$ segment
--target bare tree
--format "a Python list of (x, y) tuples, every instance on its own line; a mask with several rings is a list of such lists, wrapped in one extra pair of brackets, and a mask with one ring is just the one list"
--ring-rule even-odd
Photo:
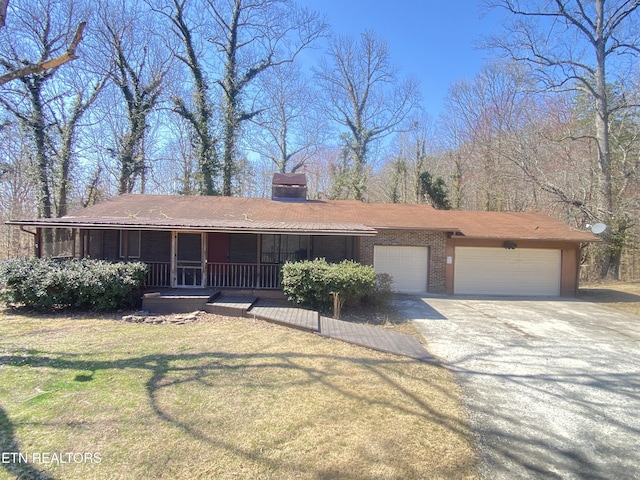
[(4, 27), (6, 23), (6, 18), (9, 0), (0, 0), (0, 28)]
[(443, 151), (442, 156), (443, 162), (449, 166), (450, 176), (450, 192), (453, 209), (462, 209), (464, 204), (464, 199), (466, 192), (467, 184), (470, 179), (470, 156), (467, 152), (469, 145), (466, 124), (465, 120), (455, 112), (456, 101), (452, 94), (453, 90), (450, 89), (449, 94), (445, 99), (445, 111), (440, 119), (440, 133), (439, 140)]
[(408, 161), (402, 152), (390, 163), (391, 173), (386, 175), (383, 177), (389, 179), (388, 190), (385, 200), (391, 203), (408, 203), (408, 193), (409, 189), (408, 185), (409, 179), (409, 170), (407, 165)]
[(145, 184), (145, 175), (148, 168), (145, 142), (149, 127), (148, 120), (153, 111), (157, 108), (164, 85), (164, 79), (170, 67), (170, 55), (160, 46), (149, 25), (139, 21), (144, 16), (129, 5), (115, 1), (110, 3), (104, 2), (100, 11), (101, 26), (100, 31), (102, 40), (107, 50), (104, 54), (111, 67), (108, 73), (113, 83), (119, 91), (124, 101), (127, 121), (127, 126), (120, 137), (116, 139), (116, 148), (114, 152), (120, 166), (118, 185), (118, 193), (131, 193), (138, 181), (143, 192)]
[(187, 0), (157, 0), (150, 3), (153, 10), (159, 13), (170, 22), (172, 32), (179, 40), (182, 46), (181, 50), (174, 50), (174, 55), (189, 71), (193, 81), (192, 96), (192, 102), (186, 100), (183, 96), (173, 95), (174, 111), (189, 123), (191, 127), (198, 160), (198, 172), (196, 176), (198, 183), (198, 193), (205, 195), (212, 195), (216, 193), (215, 181), (220, 169), (220, 164), (216, 148), (217, 140), (213, 128), (213, 113), (212, 102), (209, 96), (211, 85), (203, 60), (204, 52), (198, 40), (207, 35), (202, 24), (196, 24), (194, 18), (202, 17), (201, 13), (205, 8), (205, 4), (200, 2), (188, 2), (192, 9), (188, 9)]
[[(82, 38), (86, 23), (84, 21), (79, 23), (74, 35), (66, 50), (62, 53), (54, 57), (43, 58), (36, 62), (32, 63), (24, 63), (9, 70), (7, 73), (0, 75), (0, 86), (17, 79), (30, 75), (43, 72), (48, 69), (54, 69), (70, 61), (78, 58), (76, 51)], [(0, 28), (5, 27), (9, 0), (0, 0)]]
[(333, 184), (336, 170), (336, 164), (339, 162), (340, 152), (338, 148), (333, 148), (321, 145), (316, 151), (311, 159), (306, 162), (303, 168), (307, 178), (308, 197), (315, 199), (323, 199), (329, 197), (334, 188)]
[(255, 133), (252, 137), (251, 149), (270, 160), (279, 172), (297, 172), (313, 156), (323, 139), (323, 134), (326, 130), (322, 124), (322, 119), (319, 114), (318, 95), (310, 88), (308, 80), (295, 63), (287, 63), (272, 69), (259, 80), (258, 84), (262, 92), (261, 97), (258, 102), (260, 114), (254, 117)]
[[(494, 63), (485, 66), (474, 79), (456, 82), (450, 89), (447, 99), (447, 125), (457, 129), (448, 133), (458, 135), (458, 152), (452, 159), (457, 159), (464, 155), (464, 168), (473, 186), (474, 199), (467, 198), (466, 208), (489, 210), (519, 210), (528, 206), (522, 196), (522, 173), (518, 171), (518, 163), (511, 161), (510, 150), (514, 141), (526, 125), (526, 113), (533, 104), (533, 97), (525, 93), (528, 83), (521, 68), (514, 64)], [(454, 166), (454, 174), (463, 175), (462, 164), (459, 160)], [(459, 204), (459, 196), (454, 190), (453, 197), (454, 206)], [(460, 177), (451, 183), (459, 185)], [(521, 188), (514, 188), (517, 184)]]
[[(73, 74), (53, 68), (38, 69), (18, 77), (18, 81), (5, 88), (4, 94), (0, 98), (0, 102), (12, 116), (22, 124), (32, 141), (33, 145), (39, 214), (44, 217), (64, 215), (67, 211), (69, 202), (68, 195), (76, 134), (81, 119), (87, 109), (94, 101), (103, 83), (81, 66)], [(22, 64), (33, 65), (42, 63), (42, 59), (55, 58), (75, 34), (71, 26), (79, 15), (75, 3), (71, 2), (63, 7), (50, 0), (43, 0), (32, 4), (27, 8), (14, 8), (10, 26), (2, 30), (3, 39), (0, 49), (0, 64), (10, 71), (17, 72)], [(29, 58), (39, 59), (34, 61), (24, 60)]]
[(250, 88), (258, 76), (267, 70), (282, 64), (292, 62), (302, 50), (324, 34), (325, 26), (317, 14), (299, 8), (290, 0), (208, 0), (209, 10), (215, 21), (217, 30), (211, 41), (222, 55), (222, 66), (223, 74), (218, 83), (222, 91), (222, 133), (223, 151), (222, 174), (222, 195), (232, 195), (232, 181), (234, 172), (238, 139), (241, 127), (245, 122), (254, 118), (260, 112), (250, 106), (251, 102), (247, 100)]
[(328, 57), (323, 60), (316, 72), (316, 76), (327, 96), (326, 103), (327, 107), (326, 112), (331, 120), (346, 128), (346, 133), (343, 137), (345, 154), (352, 163), (349, 182), (351, 186), (349, 195), (357, 199), (364, 199), (365, 189), (364, 175), (369, 153), (373, 143), (393, 133), (397, 132), (402, 123), (419, 102), (418, 84), (410, 79), (399, 80), (396, 67), (392, 64), (388, 45), (371, 31), (367, 31), (358, 37), (336, 36), (330, 43)]
[(27, 218), (37, 214), (37, 205), (33, 193), (36, 186), (32, 172), (31, 157), (33, 149), (32, 142), (20, 132), (21, 127), (18, 122), (5, 122), (0, 124), (0, 151), (2, 151), (2, 158), (0, 162), (0, 259), (30, 255), (33, 251), (29, 248), (33, 243), (32, 237), (17, 229), (4, 224), (4, 221), (17, 218)]
[(82, 22), (78, 26), (73, 39), (65, 52), (53, 58), (43, 61), (22, 66), (0, 76), (0, 86), (12, 81), (29, 75), (43, 72), (48, 69), (54, 69), (72, 60), (77, 59), (76, 50), (81, 40), (84, 29), (87, 22)]
[(163, 125), (163, 129), (169, 129), (175, 134), (170, 137), (165, 136), (165, 144), (163, 150), (163, 154), (158, 162), (159, 170), (163, 173), (162, 186), (159, 190), (166, 194), (195, 195), (200, 194), (201, 181), (200, 183), (197, 161), (198, 157), (195, 151), (196, 146), (192, 139), (192, 127), (186, 120), (179, 116), (171, 115)]
[(434, 157), (435, 124), (428, 115), (419, 115), (411, 118), (404, 130), (397, 135), (389, 147), (391, 153), (390, 158), (377, 177), (368, 182), (368, 195), (380, 201), (388, 201), (392, 203), (422, 203), (424, 199), (421, 193), (420, 175), (425, 171), (437, 172), (437, 175), (442, 175), (433, 161)]
[[(616, 196), (610, 138), (610, 118), (615, 111), (629, 106), (611, 103), (609, 86), (615, 74), (623, 76), (627, 72), (625, 62), (635, 58), (640, 50), (640, 22), (638, 16), (640, 4), (637, 0), (561, 0), (528, 2), (517, 0), (491, 0), (488, 5), (505, 9), (513, 20), (506, 35), (491, 39), (489, 44), (505, 52), (513, 59), (527, 64), (541, 87), (553, 91), (576, 89), (587, 93), (594, 103), (595, 116), (594, 125), (599, 170), (600, 194), (596, 204), (590, 207), (592, 215), (610, 225), (614, 236), (619, 225), (622, 230), (628, 222), (628, 215), (620, 209), (620, 198)], [(610, 267), (616, 271), (614, 252), (604, 264), (603, 275), (608, 274)]]
[[(105, 85), (107, 77), (103, 76), (91, 81), (83, 81), (70, 93), (68, 99), (64, 99), (62, 103), (69, 103), (68, 108), (60, 107), (61, 115), (56, 120), (54, 126), (56, 130), (58, 141), (52, 146), (56, 161), (57, 167), (50, 180), (55, 184), (56, 190), (55, 200), (56, 204), (56, 217), (65, 216), (69, 211), (73, 161), (76, 156), (76, 142), (81, 120), (87, 111), (94, 103)], [(79, 77), (77, 70), (74, 76)]]

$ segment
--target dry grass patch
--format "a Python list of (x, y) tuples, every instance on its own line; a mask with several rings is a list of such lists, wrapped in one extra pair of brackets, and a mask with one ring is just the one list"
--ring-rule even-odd
[(396, 332), (414, 336), (422, 343), (424, 343), (424, 338), (419, 332), (412, 322), (399, 312), (397, 308), (391, 303), (384, 305), (369, 305), (365, 304), (359, 305), (347, 305), (342, 312), (341, 320), (385, 328)]
[(38, 317), (6, 312), (0, 319), (0, 451), (30, 455), (36, 452), (99, 452), (101, 463), (0, 463), (0, 477), (88, 479), (190, 478), (249, 479), (382, 479), (477, 478), (477, 459), (469, 426), (452, 373), (441, 368), (257, 321), (207, 315), (194, 323), (180, 326), (127, 324), (109, 318), (69, 317)]
[(631, 313), (636, 315), (640, 315), (640, 282), (628, 282), (602, 281), (604, 282), (593, 283), (581, 286), (579, 293), (579, 298), (590, 302), (603, 304), (607, 306)]

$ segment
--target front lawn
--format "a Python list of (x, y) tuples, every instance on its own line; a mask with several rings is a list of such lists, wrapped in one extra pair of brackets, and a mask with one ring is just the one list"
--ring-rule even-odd
[(597, 282), (581, 286), (579, 293), (579, 298), (594, 303), (599, 303), (609, 307), (624, 311), (636, 315), (640, 315), (640, 282), (626, 282), (610, 280), (606, 281)]
[(153, 478), (158, 479), (382, 479), (477, 478), (477, 459), (470, 430), (452, 374), (442, 368), (258, 321), (206, 315), (187, 325), (154, 325), (125, 323), (110, 317), (70, 316), (34, 316), (5, 311), (0, 316), (0, 478), (129, 479)]

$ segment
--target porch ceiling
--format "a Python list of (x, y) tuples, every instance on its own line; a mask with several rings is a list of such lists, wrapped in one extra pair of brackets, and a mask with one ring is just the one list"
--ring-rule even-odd
[(13, 220), (5, 223), (13, 225), (58, 228), (124, 229), (147, 230), (174, 230), (239, 233), (271, 233), (294, 234), (328, 235), (373, 236), (377, 234), (377, 230), (362, 224), (344, 223), (288, 222), (243, 220), (226, 220), (222, 219), (210, 220), (179, 219), (121, 218), (105, 217), (93, 218), (68, 216), (61, 218), (46, 218), (27, 220)]

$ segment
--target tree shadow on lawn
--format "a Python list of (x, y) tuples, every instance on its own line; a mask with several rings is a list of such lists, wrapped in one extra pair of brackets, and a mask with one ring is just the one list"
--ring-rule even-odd
[(636, 294), (614, 289), (616, 288), (606, 288), (588, 287), (586, 288), (581, 288), (578, 294), (578, 298), (594, 303), (640, 303), (640, 294)]
[[(161, 394), (163, 389), (191, 382), (196, 382), (211, 387), (217, 386), (211, 380), (216, 373), (225, 371), (244, 374), (245, 378), (252, 379), (252, 371), (261, 369), (294, 370), (303, 373), (303, 377), (268, 386), (272, 388), (286, 387), (288, 382), (298, 383), (317, 383), (332, 390), (345, 399), (357, 401), (369, 406), (378, 406), (392, 410), (401, 415), (417, 417), (439, 424), (461, 439), (469, 437), (468, 425), (462, 423), (461, 419), (442, 410), (438, 402), (433, 403), (396, 381), (390, 367), (421, 363), (411, 359), (393, 358), (377, 359), (293, 352), (237, 354), (226, 352), (213, 352), (190, 354), (155, 354), (108, 361), (79, 360), (79, 354), (71, 354), (30, 350), (28, 355), (0, 355), (0, 365), (38, 368), (43, 367), (79, 372), (73, 380), (80, 382), (91, 382), (96, 372), (104, 370), (136, 369), (148, 372), (148, 379), (145, 384), (150, 406), (159, 419), (178, 428), (189, 436), (252, 462), (262, 464), (270, 469), (281, 468), (287, 471), (308, 471), (309, 465), (289, 459), (272, 459), (266, 453), (278, 447), (287, 438), (278, 438), (255, 448), (247, 447), (227, 441), (221, 436), (212, 436), (197, 423), (181, 419), (179, 410), (173, 412), (162, 405)], [(332, 379), (333, 374), (328, 368), (309, 366), (309, 363), (321, 366), (323, 361), (336, 362), (349, 362), (359, 365), (376, 376), (382, 382), (399, 393), (393, 400), (367, 397), (366, 393), (342, 387)], [(14, 427), (6, 414), (0, 408), (0, 424), (1, 452), (19, 451), (15, 438)], [(52, 478), (31, 465), (1, 464), (9, 473), (28, 478)], [(456, 403), (458, 397), (436, 381), (430, 387)], [(418, 478), (420, 475), (409, 462), (404, 462), (404, 478)], [(334, 478), (336, 472), (331, 470), (317, 472), (317, 478)], [(309, 420), (300, 420), (294, 432), (304, 428)], [(362, 472), (357, 478), (368, 479), (368, 473)], [(425, 381), (414, 375), (415, 380)], [(336, 466), (326, 466), (330, 470)]]
[(4, 409), (0, 405), (0, 463), (8, 473), (20, 479), (41, 480), (53, 480), (53, 477), (42, 471), (36, 468), (33, 464), (26, 461), (30, 458), (26, 453), (20, 451), (20, 447), (18, 441), (16, 440), (13, 425)]

